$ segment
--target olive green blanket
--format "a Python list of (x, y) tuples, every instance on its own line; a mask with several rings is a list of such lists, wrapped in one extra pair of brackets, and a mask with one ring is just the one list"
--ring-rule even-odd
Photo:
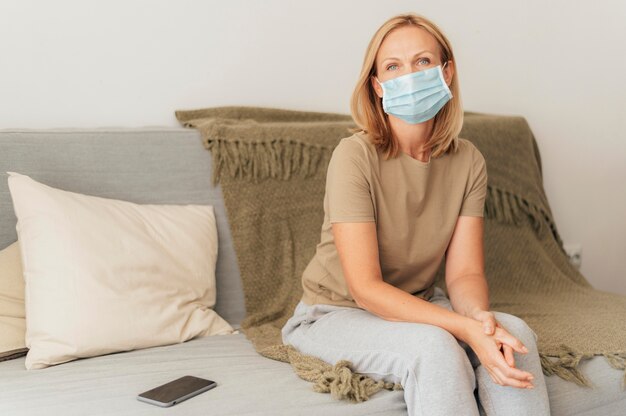
[[(199, 129), (206, 148), (213, 153), (213, 183), (221, 185), (243, 283), (247, 314), (241, 329), (262, 356), (290, 363), (300, 377), (314, 383), (314, 390), (331, 393), (333, 397), (360, 402), (381, 389), (402, 389), (400, 385), (371, 379), (351, 371), (349, 362), (326, 363), (316, 358), (299, 353), (293, 346), (283, 345), (280, 331), (302, 295), (301, 274), (315, 252), (324, 216), (323, 208), (326, 168), (332, 152), (339, 140), (352, 134), (349, 128), (356, 127), (349, 115), (255, 107), (235, 106), (176, 111), (176, 116), (183, 126)], [(545, 376), (555, 375), (581, 385), (592, 386), (578, 368), (580, 361), (602, 354), (614, 368), (626, 370), (626, 296), (595, 290), (567, 259), (543, 188), (540, 156), (535, 138), (524, 118), (466, 112), (461, 136), (473, 142), (486, 158), (489, 180), (485, 208), (485, 267), (490, 290), (491, 309), (512, 314), (524, 319), (538, 335), (538, 347)], [(435, 283), (445, 291), (442, 264)]]

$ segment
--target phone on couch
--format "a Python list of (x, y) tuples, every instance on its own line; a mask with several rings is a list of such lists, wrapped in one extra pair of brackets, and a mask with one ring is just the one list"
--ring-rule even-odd
[(162, 407), (169, 407), (195, 396), (216, 387), (217, 383), (214, 381), (192, 376), (184, 376), (182, 377), (149, 390), (138, 395), (136, 399)]

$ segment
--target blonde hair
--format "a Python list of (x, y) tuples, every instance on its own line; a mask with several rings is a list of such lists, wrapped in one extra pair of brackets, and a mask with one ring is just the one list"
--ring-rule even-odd
[(354, 133), (360, 132), (367, 133), (374, 144), (383, 151), (385, 159), (396, 157), (399, 151), (399, 145), (391, 130), (387, 115), (383, 109), (381, 100), (376, 93), (371, 83), (371, 78), (376, 74), (375, 58), (382, 43), (388, 34), (395, 29), (411, 25), (424, 29), (435, 38), (439, 46), (439, 53), (442, 64), (449, 61), (454, 61), (455, 70), (449, 87), (453, 96), (441, 109), (434, 118), (432, 131), (424, 150), (431, 148), (431, 157), (436, 158), (451, 150), (457, 151), (458, 145), (457, 139), (463, 124), (463, 111), (460, 97), (456, 65), (453, 52), (450, 43), (442, 32), (433, 22), (422, 16), (412, 13), (407, 13), (395, 16), (389, 19), (376, 31), (367, 48), (360, 75), (351, 97), (350, 107), (352, 116), (358, 127), (350, 130)]

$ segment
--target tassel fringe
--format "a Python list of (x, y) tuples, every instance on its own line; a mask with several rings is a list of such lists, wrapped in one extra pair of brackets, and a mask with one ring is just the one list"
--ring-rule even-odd
[[(316, 357), (301, 353), (291, 345), (280, 345), (280, 352), (274, 351), (268, 355), (266, 350), (262, 355), (277, 360), (290, 363), (298, 376), (304, 380), (314, 383), (313, 390), (322, 393), (330, 393), (333, 398), (340, 400), (348, 400), (354, 403), (366, 401), (373, 395), (383, 389), (392, 391), (403, 390), (403, 386), (399, 383), (387, 382), (383, 380), (375, 380), (362, 374), (353, 372), (351, 362), (346, 360), (340, 360), (335, 365), (331, 365)], [(575, 352), (565, 344), (561, 344), (556, 356), (539, 353), (543, 374), (547, 376), (556, 375), (564, 380), (573, 382), (580, 386), (594, 388), (593, 384), (580, 372), (579, 367), (581, 361), (593, 358), (595, 354), (584, 354)], [(601, 353), (613, 368), (624, 371), (621, 386), (622, 390), (626, 390), (626, 352), (621, 353)], [(556, 362), (548, 358), (557, 358)]]
[(574, 382), (581, 386), (592, 387), (591, 383), (584, 376), (578, 369), (579, 364), (581, 360), (593, 358), (593, 354), (583, 354), (574, 352), (570, 348), (563, 344), (559, 345), (561, 349), (556, 357), (557, 361), (549, 360), (547, 355), (540, 353), (539, 354), (542, 366), (543, 373), (548, 376), (556, 375), (565, 380)]
[(626, 390), (626, 353), (605, 353), (603, 354), (611, 366), (616, 369), (624, 371), (624, 375), (622, 378), (622, 384), (621, 386), (622, 390)]
[(294, 176), (305, 178), (313, 177), (322, 172), (329, 162), (334, 147), (324, 146), (291, 140), (281, 140), (249, 142), (214, 139), (209, 139), (205, 144), (206, 148), (211, 151), (213, 158), (213, 184), (217, 185), (224, 174), (235, 179), (249, 180), (256, 183), (264, 179), (271, 178), (287, 180)]
[(335, 365), (331, 365), (313, 356), (302, 354), (290, 345), (288, 351), (289, 361), (300, 378), (314, 383), (313, 390), (320, 393), (330, 393), (333, 398), (339, 400), (348, 400), (354, 403), (366, 401), (374, 394), (383, 389), (390, 390), (403, 390), (402, 384), (381, 380), (375, 380), (365, 375), (353, 372), (350, 361), (340, 360)]
[[(304, 178), (314, 177), (325, 171), (334, 147), (289, 140), (255, 141), (224, 140), (219, 139), (207, 139), (205, 146), (213, 154), (213, 185), (217, 185), (224, 175), (234, 179), (248, 180), (256, 183), (268, 178), (288, 180), (293, 176)], [(542, 236), (548, 228), (563, 251), (563, 243), (552, 218), (545, 210), (520, 196), (488, 184), (485, 205), (485, 217), (504, 223), (520, 226), (527, 220), (538, 235)]]
[(485, 217), (503, 223), (519, 226), (528, 221), (538, 236), (543, 236), (548, 227), (562, 251), (564, 252), (562, 240), (557, 230), (556, 225), (551, 216), (542, 208), (520, 196), (488, 184), (485, 202)]
[(314, 356), (303, 354), (291, 345), (283, 344), (262, 349), (259, 353), (265, 357), (291, 364), (295, 372), (301, 379), (314, 383), (313, 390), (320, 393), (330, 393), (333, 398), (339, 400), (348, 400), (354, 403), (366, 401), (373, 395), (382, 389), (389, 390), (403, 390), (403, 385), (382, 380), (375, 380), (368, 376), (353, 372), (351, 362), (346, 360), (340, 360), (333, 366)]
[[(576, 352), (564, 344), (560, 344), (560, 350), (556, 356), (539, 353), (543, 372), (547, 376), (556, 375), (565, 380), (574, 382), (580, 386), (593, 387), (593, 384), (580, 372), (578, 368), (581, 361), (593, 358), (595, 354), (584, 354)], [(620, 353), (601, 353), (613, 368), (624, 371), (621, 387), (624, 391), (626, 388), (626, 352)], [(555, 362), (547, 357), (558, 358)]]

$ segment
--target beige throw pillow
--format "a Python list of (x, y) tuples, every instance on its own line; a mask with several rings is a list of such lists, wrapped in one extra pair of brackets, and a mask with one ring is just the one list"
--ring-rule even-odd
[(229, 334), (234, 332), (232, 327), (213, 310), (216, 299), (215, 268), (217, 257), (217, 230), (213, 207), (209, 205), (143, 205), (66, 191), (47, 186), (19, 173), (7, 172), (9, 187), (18, 221), (16, 228), (20, 245), (25, 283), (26, 329), (26, 345), (29, 349), (25, 362), (28, 369), (42, 368), (79, 358), (181, 342), (200, 336)]
[(19, 245), (17, 241), (0, 251), (0, 361), (16, 358), (25, 355), (27, 350), (25, 347), (25, 325), (24, 302), (24, 282), (21, 263)]

